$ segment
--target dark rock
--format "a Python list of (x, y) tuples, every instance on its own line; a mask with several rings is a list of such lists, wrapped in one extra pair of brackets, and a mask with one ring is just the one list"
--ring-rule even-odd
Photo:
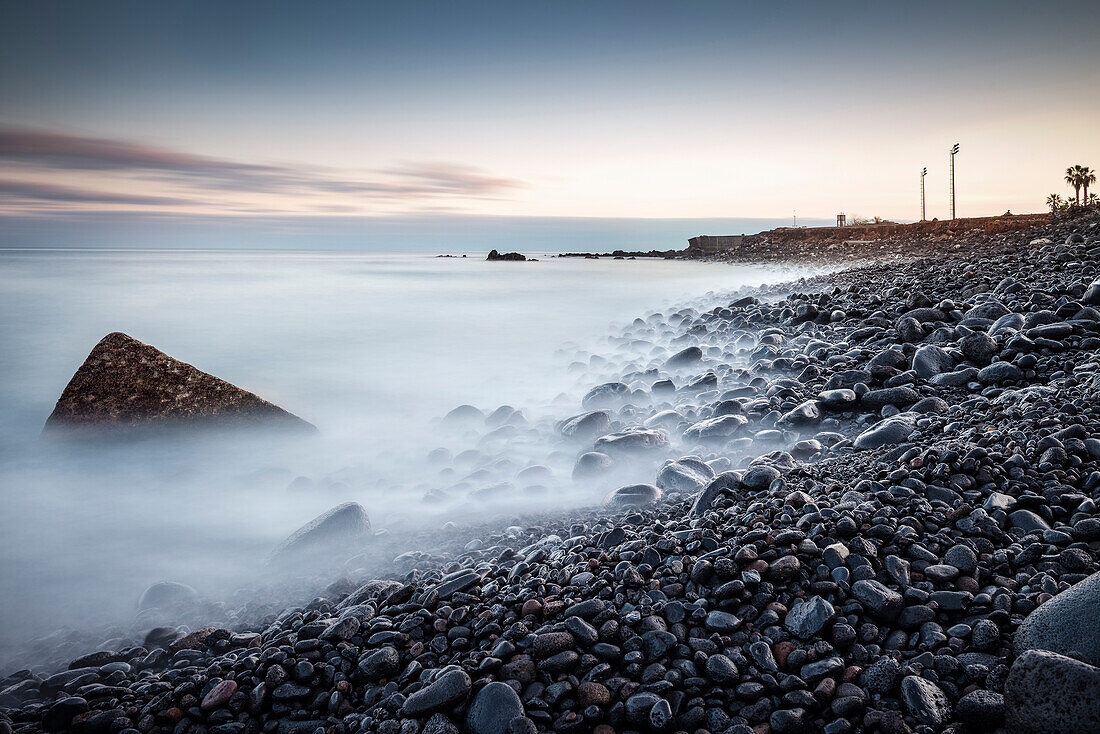
[[(465, 700), (471, 689), (471, 679), (465, 671), (456, 668), (448, 670), (423, 689), (415, 692), (406, 699), (402, 711), (406, 716), (420, 717), (451, 708)], [(522, 710), (516, 715), (522, 715)]]
[(502, 253), (498, 252), (495, 248), (489, 252), (486, 261), (525, 261), (527, 258), (519, 252)]
[(901, 696), (907, 712), (923, 724), (934, 727), (941, 727), (950, 720), (952, 709), (949, 701), (943, 690), (930, 681), (918, 676), (910, 675), (903, 679), (901, 685)]
[(177, 360), (121, 332), (114, 332), (103, 338), (94, 348), (69, 382), (45, 424), (44, 433), (56, 433), (69, 429), (130, 429), (138, 427), (211, 424), (234, 426), (269, 425), (307, 431), (316, 431), (312, 425), (253, 394)]

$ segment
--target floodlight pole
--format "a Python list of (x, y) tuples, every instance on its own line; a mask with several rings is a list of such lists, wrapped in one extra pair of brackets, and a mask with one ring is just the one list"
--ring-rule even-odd
[(927, 167), (922, 168), (920, 181), (921, 203), (921, 221), (926, 221), (926, 209), (925, 186), (925, 178), (927, 174)]
[(959, 144), (955, 143), (950, 150), (950, 186), (951, 208), (951, 218), (953, 221), (956, 217), (955, 177), (955, 168), (954, 164), (955, 156), (959, 151)]

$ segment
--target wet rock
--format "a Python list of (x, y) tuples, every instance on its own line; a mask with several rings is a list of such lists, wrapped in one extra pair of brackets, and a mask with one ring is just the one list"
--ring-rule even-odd
[(901, 595), (873, 579), (863, 579), (855, 582), (852, 586), (852, 595), (862, 603), (871, 615), (884, 620), (893, 620), (897, 618), (904, 606), (904, 601)]
[(954, 366), (954, 359), (941, 347), (934, 345), (925, 345), (916, 350), (913, 356), (912, 365), (913, 370), (922, 378), (927, 379), (935, 375), (952, 370)]
[(686, 429), (684, 435), (688, 438), (703, 440), (724, 439), (737, 435), (748, 422), (744, 416), (735, 414), (726, 415), (697, 422)]
[(595, 451), (611, 455), (653, 451), (666, 448), (669, 444), (667, 435), (659, 430), (636, 428), (610, 434), (601, 437), (595, 441)]
[(912, 414), (900, 414), (881, 422), (863, 432), (855, 439), (854, 444), (858, 449), (870, 449), (899, 444), (906, 441), (911, 437), (915, 430)]

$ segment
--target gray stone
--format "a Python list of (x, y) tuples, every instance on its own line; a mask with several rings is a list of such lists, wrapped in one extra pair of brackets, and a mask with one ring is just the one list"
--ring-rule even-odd
[(351, 548), (371, 538), (371, 525), (365, 509), (357, 502), (345, 502), (318, 516), (297, 530), (275, 549), (269, 559), (274, 562), (296, 556), (326, 553), (342, 548)]
[(603, 504), (609, 507), (628, 507), (648, 505), (660, 500), (664, 494), (657, 486), (646, 484), (635, 484), (621, 487), (612, 491), (605, 496)]
[(156, 583), (149, 587), (142, 595), (138, 603), (138, 609), (143, 610), (155, 608), (164, 610), (193, 605), (199, 602), (199, 596), (196, 590), (190, 586), (182, 583), (165, 581)]
[(1003, 695), (994, 691), (978, 689), (964, 695), (957, 703), (955, 713), (958, 719), (978, 729), (988, 729), (997, 727), (1002, 725), (1005, 713), (1005, 703)]
[(1005, 685), (1005, 723), (1010, 734), (1100, 734), (1100, 669), (1054, 652), (1030, 649), (1014, 661)]
[(980, 367), (988, 365), (997, 351), (997, 344), (987, 333), (975, 331), (961, 338), (958, 343), (960, 351), (967, 360)]
[(889, 621), (895, 620), (904, 607), (904, 601), (902, 595), (873, 579), (865, 579), (854, 582), (851, 589), (852, 594), (867, 610), (874, 617)]
[(1014, 645), (1017, 655), (1022, 655), (1025, 651), (1035, 649), (1047, 650), (1080, 659), (1094, 666), (1100, 666), (1100, 627), (1097, 623), (1100, 618), (1100, 572), (1091, 575), (1038, 607), (1027, 616), (1015, 634)]
[(912, 414), (903, 413), (882, 421), (859, 434), (854, 441), (854, 447), (862, 449), (869, 449), (898, 444), (907, 441), (915, 431)]
[(954, 359), (945, 350), (938, 346), (929, 344), (919, 347), (913, 355), (912, 367), (919, 377), (926, 379), (938, 374), (950, 371), (954, 366)]
[(481, 688), (473, 698), (466, 715), (464, 730), (470, 734), (506, 734), (509, 722), (525, 715), (524, 707), (518, 695), (508, 684), (498, 681), (493, 681)]
[(1020, 368), (1009, 362), (995, 362), (979, 370), (976, 378), (983, 383), (998, 385), (1013, 382), (1017, 382), (1024, 379), (1024, 373)]
[(619, 432), (608, 434), (597, 439), (594, 447), (596, 451), (609, 454), (643, 452), (663, 449), (668, 446), (668, 437), (663, 431), (636, 427)]
[(675, 461), (667, 461), (658, 472), (655, 483), (658, 488), (664, 491), (674, 491), (692, 493), (706, 486), (715, 475), (714, 470), (706, 464), (698, 459), (685, 458)]
[(745, 416), (737, 414), (730, 414), (697, 422), (685, 430), (684, 435), (687, 438), (702, 440), (724, 439), (737, 435), (749, 421)]

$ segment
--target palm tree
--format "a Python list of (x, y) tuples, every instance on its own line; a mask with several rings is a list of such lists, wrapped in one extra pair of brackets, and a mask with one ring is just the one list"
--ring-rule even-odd
[(1080, 204), (1080, 191), (1082, 184), (1079, 169), (1081, 169), (1080, 165), (1069, 166), (1066, 170), (1064, 178), (1065, 182), (1074, 188), (1075, 192), (1075, 199), (1076, 203)]
[(1058, 193), (1052, 193), (1047, 196), (1046, 203), (1052, 213), (1057, 211), (1061, 208), (1063, 203), (1062, 198)]
[(1088, 188), (1091, 184), (1096, 183), (1097, 179), (1095, 171), (1085, 166), (1078, 166), (1084, 199), (1087, 205), (1089, 198)]

